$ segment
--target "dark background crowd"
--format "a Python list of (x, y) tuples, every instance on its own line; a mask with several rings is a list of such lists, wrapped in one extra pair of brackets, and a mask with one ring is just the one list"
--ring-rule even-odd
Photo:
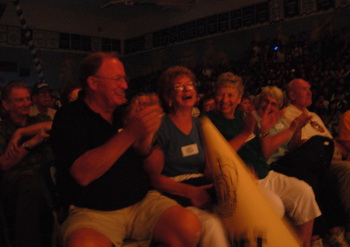
[[(350, 35), (346, 29), (342, 29), (325, 35), (316, 41), (310, 39), (309, 34), (303, 32), (299, 34), (290, 36), (286, 39), (282, 40), (276, 38), (260, 41), (252, 41), (249, 49), (245, 53), (239, 61), (231, 62), (226, 65), (221, 64), (217, 65), (213, 64), (191, 68), (195, 73), (197, 77), (197, 88), (199, 93), (206, 95), (211, 94), (213, 90), (213, 86), (217, 76), (224, 72), (230, 71), (242, 77), (245, 88), (245, 93), (249, 95), (256, 95), (263, 86), (270, 85), (274, 85), (279, 87), (284, 90), (289, 81), (295, 78), (302, 78), (310, 82), (312, 86), (313, 99), (313, 103), (309, 110), (316, 112), (323, 120), (331, 131), (334, 137), (337, 137), (337, 127), (340, 115), (349, 108), (348, 104), (350, 101), (349, 95), (350, 79)], [(131, 83), (136, 90), (154, 90), (156, 87), (156, 83), (161, 71), (145, 76), (139, 77), (132, 80)], [(129, 92), (132, 94), (136, 92)]]

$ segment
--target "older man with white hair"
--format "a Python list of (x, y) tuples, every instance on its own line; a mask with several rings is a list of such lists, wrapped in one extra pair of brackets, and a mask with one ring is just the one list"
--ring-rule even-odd
[[(280, 118), (282, 111), (279, 113), (270, 106), (268, 112), (260, 113), (262, 117), (261, 123), (266, 125), (265, 128), (270, 137), (263, 139), (263, 148), (264, 156), (269, 159), (268, 163), (272, 164), (273, 169), (284, 174), (297, 177), (306, 181), (314, 188), (316, 196), (319, 195), (319, 200), (321, 209), (324, 214), (324, 224), (326, 224), (330, 233), (328, 240), (332, 246), (349, 246), (344, 239), (343, 231), (341, 227), (343, 218), (342, 211), (343, 205), (346, 209), (346, 214), (349, 218), (349, 205), (346, 193), (349, 187), (350, 165), (337, 161), (332, 161), (335, 145), (337, 150), (343, 150), (339, 144), (337, 144), (319, 116), (315, 113), (308, 111), (307, 107), (311, 106), (312, 100), (312, 95), (309, 83), (302, 79), (293, 79), (288, 86), (288, 96), (290, 100), (290, 104), (284, 109), (282, 118), (274, 122), (272, 118)], [(281, 103), (280, 97), (271, 97), (271, 93), (260, 99), (259, 107), (261, 112), (264, 104), (260, 102), (270, 98), (277, 104)], [(289, 133), (290, 126), (296, 123), (294, 121), (304, 121), (300, 129), (293, 133)], [(337, 177), (337, 183), (332, 183), (333, 179), (328, 177), (329, 171)], [(338, 190), (342, 201), (342, 206), (336, 194)], [(320, 228), (316, 235), (325, 230), (324, 228)]]

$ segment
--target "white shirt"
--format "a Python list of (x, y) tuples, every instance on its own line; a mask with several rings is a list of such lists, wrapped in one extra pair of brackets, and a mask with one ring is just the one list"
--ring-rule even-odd
[[(312, 112), (311, 112), (306, 109), (307, 114), (312, 117), (310, 121), (302, 128), (301, 133), (301, 139), (304, 140), (309, 140), (311, 137), (316, 136), (322, 136), (327, 137), (331, 139), (333, 139), (333, 137), (326, 127), (321, 119), (316, 113)], [(290, 104), (285, 108), (284, 113), (284, 117), (286, 121), (287, 126), (289, 127), (291, 123), (294, 119), (302, 114), (302, 111), (292, 104)]]
[[(39, 114), (40, 114), (40, 112), (37, 106), (36, 105), (32, 105), (30, 111), (29, 115), (31, 116), (35, 116)], [(45, 115), (49, 116), (51, 120), (53, 120), (56, 112), (56, 110), (52, 108), (48, 108), (48, 112)]]

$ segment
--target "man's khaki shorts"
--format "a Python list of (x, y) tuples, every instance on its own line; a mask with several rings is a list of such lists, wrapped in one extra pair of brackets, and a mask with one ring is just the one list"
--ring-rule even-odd
[(158, 192), (153, 190), (148, 192), (144, 199), (133, 205), (119, 210), (111, 211), (99, 211), (71, 206), (70, 213), (68, 217), (65, 221), (62, 226), (63, 241), (65, 242), (71, 233), (80, 228), (88, 228), (93, 229), (104, 235), (117, 247), (122, 246), (124, 239), (130, 239), (140, 241), (151, 241), (154, 226), (163, 212), (171, 206), (178, 205), (177, 202), (162, 195)]

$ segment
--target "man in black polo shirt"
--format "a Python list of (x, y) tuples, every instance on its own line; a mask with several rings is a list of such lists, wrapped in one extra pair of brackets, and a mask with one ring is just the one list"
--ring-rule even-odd
[(198, 220), (194, 215), (171, 200), (152, 190), (147, 175), (142, 166), (142, 159), (150, 150), (154, 134), (160, 125), (162, 112), (159, 106), (152, 106), (136, 112), (133, 106), (123, 121), (118, 113), (122, 105), (126, 103), (125, 92), (128, 86), (123, 63), (112, 53), (94, 53), (84, 59), (81, 66), (81, 81), (83, 89), (79, 96), (78, 100), (65, 106), (56, 113), (51, 135), (53, 147), (57, 162), (58, 184), (66, 201), (70, 206), (70, 213), (63, 225), (63, 236), (66, 246), (121, 246), (124, 239), (145, 240), (153, 239), (158, 242), (167, 246), (197, 246), (200, 228)]

